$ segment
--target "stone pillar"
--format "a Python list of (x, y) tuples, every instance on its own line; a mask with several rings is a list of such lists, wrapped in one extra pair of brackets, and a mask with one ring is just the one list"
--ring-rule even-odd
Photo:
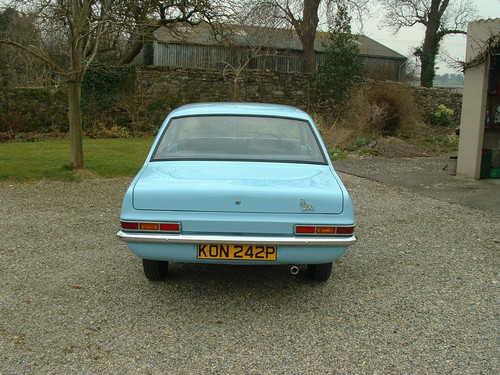
[(478, 179), (480, 178), (481, 163), (484, 133), (486, 118), (487, 96), (489, 72), (489, 53), (486, 54), (484, 59), (478, 59), (487, 49), (487, 43), (489, 39), (500, 33), (500, 19), (490, 19), (469, 23), (467, 35), (466, 63), (470, 65), (465, 71), (464, 89), (461, 120), (458, 158), (457, 167), (457, 175)]

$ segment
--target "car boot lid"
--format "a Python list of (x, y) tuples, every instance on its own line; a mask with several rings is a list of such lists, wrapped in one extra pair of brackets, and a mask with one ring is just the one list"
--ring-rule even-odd
[(273, 163), (266, 163), (195, 161), (175, 162), (151, 162), (143, 170), (133, 189), (133, 205), (136, 210), (211, 212), (274, 213), (337, 214), (343, 211), (343, 198), (344, 192), (333, 172), (328, 165)]

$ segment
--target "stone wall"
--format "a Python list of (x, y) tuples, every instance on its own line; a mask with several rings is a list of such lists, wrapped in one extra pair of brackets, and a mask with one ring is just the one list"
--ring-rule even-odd
[[(189, 68), (161, 67), (137, 67), (135, 75), (136, 79), (133, 92), (128, 93), (118, 100), (114, 108), (102, 114), (88, 109), (84, 117), (86, 132), (92, 131), (93, 124), (105, 125), (108, 120), (117, 125), (128, 127), (136, 127), (135, 130), (150, 131), (156, 129), (168, 112), (183, 104), (197, 102), (230, 101), (265, 102), (293, 105), (307, 111), (321, 113), (326, 101), (320, 99), (312, 75), (293, 72), (285, 73), (265, 71), (247, 70), (238, 75), (233, 71), (226, 71)], [(66, 97), (63, 90), (46, 89), (44, 94), (43, 89), (0, 89), (0, 132), (6, 132), (13, 120), (18, 121), (26, 120), (26, 124), (16, 124), (16, 129), (27, 131), (35, 131), (38, 123), (40, 128), (48, 129), (59, 128), (59, 131), (66, 131)], [(396, 87), (411, 90), (424, 120), (428, 120), (441, 104), (454, 110), (458, 125), (461, 109), (461, 95), (442, 89), (428, 89), (409, 86), (394, 82), (385, 82)], [(317, 105), (321, 100), (322, 106)]]
[(136, 72), (137, 79), (136, 86), (139, 91), (145, 92), (147, 96), (158, 97), (168, 96), (177, 104), (183, 104), (197, 102), (230, 101), (265, 102), (278, 103), (303, 107), (308, 104), (317, 101), (312, 75), (294, 72), (284, 73), (267, 71), (247, 70), (238, 75), (233, 71), (229, 70), (225, 72), (219, 70), (209, 69), (163, 67), (148, 67), (146, 68), (138, 68)]
[[(154, 97), (169, 97), (172, 105), (209, 101), (233, 101), (266, 102), (291, 105), (308, 110), (316, 108), (319, 101), (318, 92), (312, 75), (294, 72), (289, 73), (249, 70), (242, 72), (238, 78), (231, 70), (225, 73), (219, 70), (188, 68), (156, 67), (148, 67), (137, 69), (137, 86), (139, 90), (145, 90), (147, 96)], [(398, 87), (405, 86), (411, 91), (422, 114), (422, 118), (428, 121), (441, 103), (454, 111), (457, 123), (459, 123), (461, 108), (462, 95), (451, 90), (435, 88), (427, 88), (411, 86), (395, 82), (390, 82)]]
[(411, 87), (418, 107), (421, 108), (423, 120), (429, 122), (431, 117), (436, 111), (438, 106), (442, 104), (455, 112), (453, 117), (454, 121), (457, 125), (460, 123), (460, 119), (462, 106), (462, 94), (458, 93), (453, 90), (436, 88)]

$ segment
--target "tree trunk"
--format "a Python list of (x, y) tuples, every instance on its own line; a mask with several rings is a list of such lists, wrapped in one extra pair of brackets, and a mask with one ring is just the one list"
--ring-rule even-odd
[(77, 79), (68, 81), (68, 114), (71, 149), (71, 165), (72, 169), (80, 169), (85, 168), (83, 149), (83, 134), (81, 116), (81, 82)]
[(420, 54), (421, 70), (421, 76), (420, 80), (421, 86), (426, 87), (433, 87), (433, 81), (435, 74), (435, 69), (436, 57), (438, 53), (439, 49), (439, 42), (437, 26), (438, 28), (438, 22), (429, 20), (429, 22), (426, 31), (424, 40)]
[(71, 61), (71, 65), (72, 71), (69, 75), (68, 84), (68, 116), (70, 136), (71, 146), (71, 167), (74, 169), (81, 169), (85, 168), (83, 149), (83, 134), (81, 108), (81, 91), (83, 75), (84, 70), (82, 66), (82, 52), (80, 47), (79, 49), (79, 38), (74, 38), (72, 42)]
[(135, 42), (134, 42), (132, 46), (121, 59), (119, 63), (119, 65), (124, 65), (131, 64), (135, 58), (140, 53), (143, 48), (144, 44), (144, 40), (139, 40)]
[(314, 46), (314, 38), (309, 37), (302, 39), (303, 51), (303, 73), (313, 73), (316, 71), (317, 67), (316, 54)]
[(420, 55), (421, 69), (421, 75), (420, 82), (422, 87), (433, 87), (433, 81), (435, 74), (435, 62), (439, 49), (440, 38), (438, 35), (441, 23), (441, 18), (448, 4), (446, 0), (441, 4), (441, 0), (432, 0), (427, 22), (425, 36)]
[(303, 48), (303, 72), (307, 73), (311, 73), (315, 72), (317, 67), (316, 54), (314, 46), (318, 22), (319, 22), (318, 14), (318, 10), (321, 0), (304, 0), (303, 17), (302, 22), (297, 23), (295, 27)]
[(146, 41), (154, 41), (155, 39), (153, 35), (153, 32), (158, 29), (161, 25), (151, 25), (153, 26), (148, 26), (143, 29), (137, 31), (133, 33), (129, 40), (131, 44), (130, 48), (126, 52), (119, 62), (119, 65), (124, 65), (131, 64), (135, 58), (140, 53), (144, 46)]
[(234, 78), (233, 81), (233, 90), (232, 101), (234, 102), (238, 102), (241, 100), (240, 87), (240, 80), (239, 73), (236, 73)]
[(70, 62), (70, 72), (68, 76), (68, 116), (71, 146), (71, 167), (74, 169), (81, 169), (85, 168), (83, 149), (83, 137), (81, 108), (81, 91), (82, 81), (85, 70), (82, 62), (84, 54), (83, 49), (83, 36), (85, 33), (84, 29), (91, 4), (90, 0), (84, 0), (82, 4), (77, 0), (72, 0), (72, 14), (73, 24), (71, 29), (70, 42), (71, 49)]
[(421, 75), (420, 80), (421, 86), (426, 87), (433, 87), (433, 80), (435, 76), (435, 62), (439, 47), (438, 46), (439, 43), (434, 38), (430, 38), (430, 40), (425, 39), (420, 56), (421, 68)]

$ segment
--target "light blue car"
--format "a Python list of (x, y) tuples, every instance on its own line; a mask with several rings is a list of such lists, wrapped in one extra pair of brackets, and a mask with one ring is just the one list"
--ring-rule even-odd
[(121, 229), (117, 234), (138, 257), (142, 258), (145, 275), (150, 280), (162, 280), (168, 275), (168, 262), (211, 263), (241, 265), (258, 264), (267, 265), (288, 264), (293, 274), (298, 273), (300, 265), (307, 265), (307, 274), (312, 280), (325, 281), (330, 277), (333, 263), (357, 240), (354, 234), (355, 224), (352, 200), (333, 167), (319, 132), (310, 116), (297, 108), (271, 104), (239, 103), (203, 103), (183, 106), (171, 112), (165, 120), (144, 165), (126, 192), (121, 211)]

